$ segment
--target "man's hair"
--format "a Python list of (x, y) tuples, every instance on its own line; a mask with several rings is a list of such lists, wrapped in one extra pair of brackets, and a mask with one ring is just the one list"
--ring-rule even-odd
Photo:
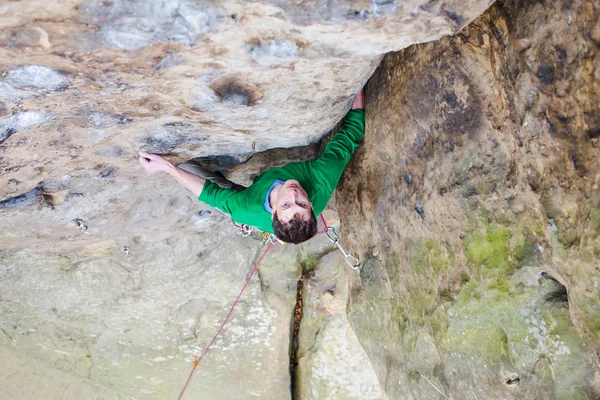
[(278, 239), (282, 240), (284, 242), (297, 244), (308, 240), (316, 235), (317, 231), (317, 221), (313, 211), (311, 209), (310, 218), (307, 222), (301, 218), (300, 214), (296, 213), (287, 224), (282, 223), (278, 218), (276, 210), (274, 213), (272, 224), (274, 232)]

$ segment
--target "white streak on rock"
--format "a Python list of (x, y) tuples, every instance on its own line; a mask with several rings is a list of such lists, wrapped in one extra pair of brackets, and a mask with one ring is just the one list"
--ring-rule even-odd
[(0, 120), (0, 131), (2, 131), (10, 129), (14, 129), (18, 131), (22, 130), (34, 125), (38, 125), (47, 122), (54, 117), (51, 115), (47, 115), (32, 111), (27, 111), (25, 112), (18, 113), (8, 118)]
[(17, 102), (23, 99), (29, 98), (34, 96), (35, 94), (31, 92), (23, 90), (18, 89), (4, 82), (0, 82), (0, 97), (4, 99), (9, 102)]
[(65, 75), (52, 68), (36, 65), (30, 65), (28, 66), (22, 67), (9, 71), (5, 80), (13, 85), (25, 88), (48, 89), (58, 89), (67, 86), (69, 82)]

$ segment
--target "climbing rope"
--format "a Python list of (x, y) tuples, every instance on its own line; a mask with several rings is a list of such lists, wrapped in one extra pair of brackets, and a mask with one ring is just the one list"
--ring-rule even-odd
[[(255, 265), (245, 282), (240, 292), (231, 307), (227, 315), (209, 344), (199, 356), (193, 354), (192, 359), (193, 366), (187, 379), (179, 395), (178, 400), (181, 400), (192, 378), (195, 371), (199, 366), (202, 359), (213, 345), (231, 316), (234, 309), (256, 271), (257, 271), (261, 263), (268, 252), (278, 240), (276, 236), (271, 234), (265, 233), (263, 243), (269, 243), (267, 247)], [(325, 234), (330, 241), (337, 246), (339, 250), (343, 253), (346, 263), (355, 270), (358, 270), (360, 263), (359, 259), (353, 255), (346, 252), (339, 242), (339, 238), (334, 228), (328, 226), (323, 215), (319, 215), (324, 226), (324, 230), (317, 233), (320, 234)]]
[(218, 330), (209, 344), (200, 355), (198, 358), (195, 354), (193, 357), (193, 367), (183, 388), (178, 398), (180, 400), (184, 394), (190, 382), (195, 371), (199, 366), (200, 362), (209, 350), (214, 343), (232, 314), (233, 311), (239, 300), (249, 283), (251, 279), (257, 270), (266, 254), (270, 250), (274, 243), (270, 243), (256, 264), (248, 277), (239, 294), (233, 303), (226, 317), (222, 323)]

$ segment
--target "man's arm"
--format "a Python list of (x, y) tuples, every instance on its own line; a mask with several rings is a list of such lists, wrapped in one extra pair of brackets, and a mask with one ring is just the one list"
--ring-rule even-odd
[(320, 158), (314, 161), (311, 166), (313, 178), (320, 181), (326, 185), (328, 191), (333, 192), (353, 152), (360, 143), (364, 134), (365, 128), (364, 95), (362, 91), (355, 97), (352, 108), (346, 116), (341, 129), (326, 146)]
[(175, 178), (178, 182), (192, 193), (197, 198), (199, 197), (204, 187), (205, 179), (199, 176), (195, 175), (175, 166), (161, 156), (145, 152), (139, 152), (139, 160), (148, 173), (164, 172)]

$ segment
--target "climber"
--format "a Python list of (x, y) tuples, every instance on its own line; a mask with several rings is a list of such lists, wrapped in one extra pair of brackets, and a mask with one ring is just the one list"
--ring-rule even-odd
[(190, 163), (186, 163), (175, 166), (161, 156), (141, 151), (139, 160), (148, 173), (163, 172), (169, 174), (201, 201), (219, 209), (230, 215), (235, 222), (257, 227), (263, 231), (273, 233), (284, 242), (293, 243), (301, 243), (313, 237), (317, 232), (317, 223), (316, 218), (325, 208), (334, 191), (351, 155), (363, 137), (365, 128), (364, 95), (362, 90), (355, 98), (341, 129), (327, 145), (321, 156), (315, 161), (290, 163), (282, 167), (273, 168), (256, 177), (250, 187), (244, 188), (228, 181), (223, 177), (203, 170), (200, 166)]

